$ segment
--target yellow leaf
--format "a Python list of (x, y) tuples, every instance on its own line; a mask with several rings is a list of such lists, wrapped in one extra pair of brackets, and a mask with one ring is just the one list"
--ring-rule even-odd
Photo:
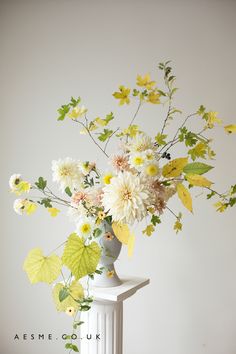
[(177, 219), (174, 225), (174, 230), (176, 230), (176, 234), (177, 233), (182, 230), (182, 223), (178, 220), (180, 219)]
[(154, 91), (153, 91), (149, 93), (147, 97), (147, 102), (154, 104), (159, 104), (161, 103), (160, 98), (160, 94)]
[(94, 122), (100, 126), (106, 126), (107, 124), (106, 120), (102, 119), (98, 117), (95, 119), (94, 118)]
[(131, 234), (129, 228), (127, 224), (117, 223), (118, 222), (113, 222), (112, 226), (113, 232), (114, 230), (115, 235), (120, 242), (126, 245), (128, 245), (129, 239), (131, 236)]
[(134, 234), (131, 234), (128, 240), (128, 255), (130, 258), (133, 254), (134, 246), (135, 242), (135, 238)]
[(188, 157), (184, 158), (178, 158), (171, 161), (163, 167), (162, 171), (162, 175), (165, 177), (178, 177), (182, 172), (184, 167), (187, 165), (188, 161)]
[(210, 181), (206, 178), (201, 175), (193, 174), (187, 174), (186, 177), (187, 180), (191, 185), (196, 186), (205, 187), (209, 187), (211, 186), (213, 182)]
[(148, 90), (153, 89), (151, 88), (155, 85), (155, 81), (151, 81), (150, 74), (147, 74), (142, 77), (141, 75), (137, 75), (137, 79), (136, 84), (141, 87), (145, 87)]
[(21, 181), (14, 187), (16, 188), (12, 191), (17, 195), (20, 195), (24, 193), (28, 193), (30, 191), (31, 185), (29, 182), (25, 181)]
[(27, 200), (26, 204), (25, 205), (25, 210), (27, 215), (30, 215), (36, 211), (37, 207), (38, 206), (34, 203)]
[(155, 230), (155, 228), (153, 224), (151, 224), (147, 226), (142, 232), (142, 233), (148, 235), (146, 236), (151, 236), (152, 234)]
[(115, 98), (120, 100), (119, 104), (122, 105), (131, 103), (130, 102), (130, 97), (129, 99), (130, 89), (125, 87), (122, 84), (119, 88), (120, 92), (115, 92), (113, 93), (113, 97), (115, 97)]
[(214, 206), (216, 209), (216, 211), (223, 212), (226, 210), (227, 206), (227, 205), (220, 201), (216, 203), (215, 202)]
[(177, 190), (178, 196), (181, 201), (186, 208), (191, 212), (192, 212), (192, 200), (191, 195), (187, 189), (186, 189), (184, 185), (180, 183), (180, 184), (177, 185)]
[(222, 123), (222, 120), (218, 118), (217, 119), (218, 112), (215, 112), (211, 111), (207, 113), (207, 126), (210, 130), (211, 129), (215, 126), (215, 123), (220, 124)]
[(227, 133), (231, 134), (232, 133), (236, 133), (236, 125), (230, 124), (232, 125), (228, 125), (224, 127), (224, 128), (226, 132)]
[(48, 211), (52, 217), (56, 217), (60, 211), (59, 209), (52, 207), (51, 208), (47, 208)]

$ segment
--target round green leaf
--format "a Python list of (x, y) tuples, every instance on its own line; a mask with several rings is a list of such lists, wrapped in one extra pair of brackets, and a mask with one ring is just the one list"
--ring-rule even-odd
[(100, 248), (96, 242), (92, 242), (91, 244), (86, 246), (84, 243), (85, 242), (83, 238), (78, 237), (76, 233), (72, 233), (69, 237), (66, 244), (62, 258), (63, 263), (69, 268), (77, 280), (91, 273), (95, 272), (98, 263), (100, 258), (101, 252)]

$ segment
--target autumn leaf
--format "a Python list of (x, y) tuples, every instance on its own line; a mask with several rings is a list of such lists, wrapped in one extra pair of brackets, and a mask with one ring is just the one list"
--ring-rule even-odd
[(232, 133), (236, 133), (236, 125), (230, 124), (232, 125), (228, 125), (224, 127), (224, 128), (226, 132), (226, 133), (231, 134)]
[(163, 167), (162, 171), (162, 175), (165, 177), (178, 177), (182, 172), (184, 167), (187, 165), (188, 161), (188, 157), (184, 158), (178, 158), (171, 161)]
[(119, 88), (120, 91), (118, 92), (114, 92), (113, 95), (114, 98), (119, 99), (120, 102), (119, 103), (120, 105), (129, 104), (130, 102), (129, 93), (130, 95), (130, 89), (125, 87), (126, 86), (121, 85)]
[(153, 224), (151, 224), (147, 226), (142, 232), (142, 233), (148, 235), (146, 236), (151, 236), (154, 231), (155, 231), (155, 226), (154, 228)]
[(193, 211), (192, 208), (192, 200), (191, 195), (184, 185), (180, 183), (180, 184), (177, 185), (177, 190), (178, 196), (181, 201), (186, 208), (191, 212)]
[(59, 209), (52, 207), (51, 208), (47, 208), (48, 211), (52, 217), (56, 217), (60, 211)]
[(205, 187), (209, 187), (211, 186), (213, 182), (210, 181), (206, 178), (201, 175), (195, 174), (187, 174), (186, 177), (187, 181), (192, 185), (194, 186)]

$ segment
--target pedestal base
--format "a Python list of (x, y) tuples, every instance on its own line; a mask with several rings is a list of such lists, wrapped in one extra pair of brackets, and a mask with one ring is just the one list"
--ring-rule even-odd
[(139, 289), (149, 284), (149, 279), (131, 278), (123, 278), (120, 286), (109, 288), (94, 287), (91, 289), (91, 293), (94, 298), (91, 309), (87, 312), (83, 312), (80, 319), (85, 322), (80, 329), (80, 348), (81, 354), (122, 354), (123, 336), (123, 301), (134, 294)]

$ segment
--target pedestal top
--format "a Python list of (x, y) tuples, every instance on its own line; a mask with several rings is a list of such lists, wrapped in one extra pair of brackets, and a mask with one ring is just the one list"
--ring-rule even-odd
[(118, 286), (114, 287), (105, 288), (99, 287), (91, 287), (90, 290), (91, 295), (94, 297), (94, 300), (105, 300), (112, 301), (116, 302), (123, 301), (134, 294), (137, 290), (149, 284), (150, 280), (146, 278), (131, 277), (125, 276), (121, 278), (122, 284)]

